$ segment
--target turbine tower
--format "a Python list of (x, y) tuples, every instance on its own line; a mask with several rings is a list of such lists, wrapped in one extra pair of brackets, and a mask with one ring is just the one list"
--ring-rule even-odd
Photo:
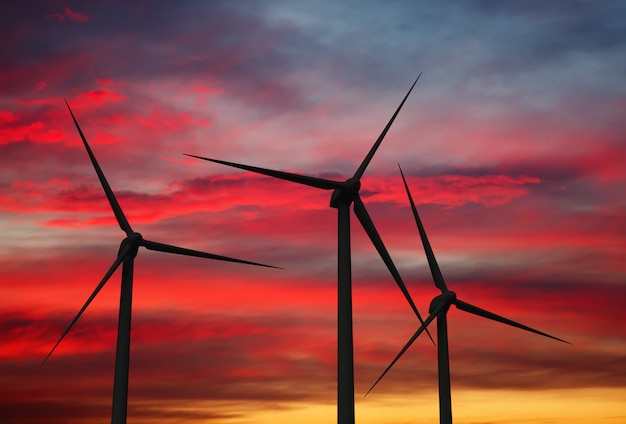
[(116, 353), (111, 423), (116, 424), (122, 424), (126, 423), (129, 366), (130, 338), (132, 302), (132, 292), (134, 260), (141, 245), (149, 250), (175, 254), (275, 268), (271, 266), (223, 256), (188, 249), (144, 239), (141, 234), (133, 231), (109, 185), (68, 103), (65, 101), (74, 122), (97, 174), (120, 228), (126, 233), (126, 238), (121, 242), (117, 257), (100, 282), (41, 364), (45, 363), (118, 267), (122, 264), (121, 290)]
[(354, 424), (354, 384), (352, 316), (351, 277), (350, 225), (350, 206), (354, 203), (354, 212), (381, 257), (419, 320), (423, 321), (412, 299), (375, 227), (359, 195), (360, 179), (395, 119), (421, 75), (421, 72), (376, 141), (352, 177), (344, 181), (337, 181), (228, 162), (194, 155), (189, 156), (285, 180), (324, 190), (333, 190), (329, 206), (338, 209), (338, 374), (338, 424)]
[(547, 337), (559, 341), (570, 344), (566, 341), (529, 327), (480, 308), (458, 299), (455, 292), (448, 290), (438, 265), (422, 224), (402, 170), (399, 166), (404, 184), (427, 258), (435, 286), (441, 291), (441, 295), (435, 297), (431, 302), (429, 310), (430, 314), (390, 364), (367, 392), (366, 397), (378, 383), (411, 345), (435, 318), (437, 318), (439, 401), (440, 417), (440, 424), (452, 424), (452, 419), (450, 384), (450, 376), (447, 325), (447, 312), (452, 305), (463, 311)]

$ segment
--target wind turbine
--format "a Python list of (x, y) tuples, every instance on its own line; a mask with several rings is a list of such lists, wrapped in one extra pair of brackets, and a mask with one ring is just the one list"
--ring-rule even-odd
[(448, 290), (438, 265), (422, 224), (402, 170), (399, 166), (404, 184), (427, 258), (435, 286), (441, 291), (441, 295), (437, 296), (431, 301), (428, 318), (423, 322), (419, 328), (368, 391), (366, 397), (378, 383), (411, 345), (435, 318), (437, 319), (439, 399), (440, 419), (440, 424), (452, 424), (452, 418), (450, 384), (450, 376), (447, 325), (447, 312), (452, 305), (463, 311), (499, 322), (559, 341), (570, 344), (566, 341), (503, 317), (458, 299), (455, 292)]
[(337, 181), (239, 164), (193, 155), (189, 156), (309, 186), (325, 190), (333, 190), (329, 206), (338, 209), (338, 378), (338, 424), (354, 424), (354, 384), (351, 281), (350, 224), (350, 205), (354, 203), (354, 212), (419, 320), (423, 322), (422, 318), (417, 309), (375, 227), (359, 195), (360, 179), (395, 119), (421, 75), (420, 73), (378, 138), (353, 176), (345, 181)]
[(117, 257), (100, 282), (41, 364), (45, 363), (118, 267), (122, 264), (121, 290), (114, 381), (111, 423), (116, 424), (122, 424), (126, 423), (128, 383), (132, 295), (134, 260), (141, 245), (149, 250), (205, 258), (275, 268), (267, 265), (183, 248), (144, 239), (141, 234), (133, 231), (109, 185), (67, 101), (65, 102), (93, 165), (120, 227), (126, 234), (126, 238), (121, 242)]

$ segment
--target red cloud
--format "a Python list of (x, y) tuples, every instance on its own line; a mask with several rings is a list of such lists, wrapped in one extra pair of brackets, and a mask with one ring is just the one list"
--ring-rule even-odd
[(89, 21), (90, 17), (84, 13), (82, 12), (75, 12), (73, 11), (69, 8), (65, 8), (65, 12), (68, 17), (72, 20), (76, 22), (85, 23)]
[(5, 123), (12, 123), (18, 120), (19, 119), (17, 114), (13, 112), (6, 110), (0, 110), (0, 124)]
[(24, 140), (47, 143), (48, 142), (56, 142), (65, 139), (66, 133), (51, 126), (41, 121), (36, 121), (31, 123), (8, 127), (0, 127), (0, 144)]
[(89, 21), (90, 17), (86, 13), (82, 12), (74, 12), (69, 8), (65, 8), (63, 13), (52, 13), (44, 15), (47, 18), (56, 18), (59, 22), (64, 22), (66, 18), (68, 18), (73, 21), (81, 23), (85, 23)]
[(48, 84), (44, 81), (40, 81), (37, 85), (36, 90), (38, 92), (43, 90), (47, 88), (48, 88)]
[(88, 104), (91, 106), (98, 106), (108, 101), (119, 102), (125, 100), (127, 96), (111, 90), (104, 88), (87, 91), (79, 94), (78, 93), (77, 99), (82, 103)]
[(135, 115), (135, 120), (144, 127), (150, 130), (154, 130), (160, 132), (175, 132), (196, 124), (194, 118), (185, 112), (177, 113), (173, 113), (166, 109), (151, 109), (147, 115)]
[[(78, 110), (83, 107), (97, 107), (109, 102), (121, 102), (127, 99), (127, 95), (106, 87), (111, 84), (106, 80), (98, 80), (96, 81), (105, 88), (98, 88), (86, 91), (79, 91), (75, 96), (68, 99), (73, 110)], [(63, 100), (57, 96), (56, 97), (36, 98), (22, 98), (16, 100), (23, 105), (52, 105), (56, 106), (63, 105)]]
[[(442, 175), (433, 177), (419, 178), (409, 177), (407, 181), (414, 196), (420, 199), (420, 203), (434, 203), (441, 204), (451, 207), (458, 207), (471, 202), (488, 206), (496, 206), (505, 204), (516, 198), (527, 194), (530, 186), (541, 183), (540, 178), (523, 175), (516, 176), (502, 175), (486, 175), (474, 176), (452, 175)], [(371, 201), (393, 201), (405, 206), (407, 202), (406, 193), (399, 179), (391, 178), (367, 178), (367, 185), (364, 184), (364, 188), (372, 194), (364, 197)]]

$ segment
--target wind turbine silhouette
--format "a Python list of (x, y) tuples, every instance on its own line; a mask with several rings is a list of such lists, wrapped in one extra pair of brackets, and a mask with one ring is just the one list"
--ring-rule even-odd
[(141, 234), (133, 231), (109, 185), (69, 105), (66, 99), (66, 104), (97, 174), (120, 228), (126, 233), (127, 237), (121, 242), (117, 257), (101, 281), (51, 350), (41, 364), (45, 363), (118, 267), (123, 264), (122, 270), (120, 303), (114, 381), (111, 423), (116, 424), (122, 424), (126, 423), (128, 384), (132, 295), (134, 261), (140, 246), (156, 251), (246, 264), (266, 267), (277, 268), (272, 266), (188, 249), (152, 241), (143, 238)]
[(338, 377), (338, 422), (342, 424), (354, 424), (354, 384), (351, 281), (350, 224), (350, 205), (354, 203), (354, 212), (419, 320), (423, 321), (412, 299), (375, 227), (359, 195), (360, 179), (395, 119), (421, 75), (420, 73), (380, 135), (353, 176), (345, 181), (337, 181), (239, 164), (193, 155), (189, 156), (309, 186), (326, 190), (333, 190), (329, 206), (338, 209)]
[(419, 328), (368, 391), (365, 396), (370, 393), (378, 383), (433, 320), (437, 317), (439, 399), (440, 419), (440, 424), (452, 424), (452, 419), (450, 384), (450, 376), (447, 327), (447, 313), (451, 305), (455, 305), (457, 309), (515, 327), (565, 343), (571, 343), (480, 308), (458, 299), (455, 292), (448, 290), (436, 260), (418, 213), (402, 170), (398, 164), (411, 206), (435, 285), (441, 291), (441, 295), (435, 297), (431, 302), (429, 310), (429, 315)]

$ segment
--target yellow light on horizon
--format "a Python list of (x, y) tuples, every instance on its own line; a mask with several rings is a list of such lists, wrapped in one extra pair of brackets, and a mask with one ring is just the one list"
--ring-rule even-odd
[[(480, 390), (457, 390), (452, 393), (453, 409), (453, 419), (455, 424), (497, 423), (502, 424), (618, 424), (626, 421), (626, 388), (586, 388), (532, 391)], [(336, 405), (327, 403), (252, 401), (211, 401), (189, 402), (184, 406), (171, 403), (167, 406), (150, 402), (143, 405), (163, 409), (163, 417), (157, 422), (180, 422), (180, 413), (191, 412), (189, 419), (185, 419), (185, 423), (238, 424), (335, 424), (337, 419)], [(357, 395), (355, 399), (356, 423), (361, 424), (439, 424), (438, 398), (436, 387), (431, 394), (420, 393), (389, 396), (369, 396), (365, 398)], [(215, 413), (215, 418), (193, 418), (194, 412)], [(155, 420), (142, 420), (138, 417), (134, 421), (143, 424), (152, 424)], [(170, 421), (167, 418), (178, 416)]]

